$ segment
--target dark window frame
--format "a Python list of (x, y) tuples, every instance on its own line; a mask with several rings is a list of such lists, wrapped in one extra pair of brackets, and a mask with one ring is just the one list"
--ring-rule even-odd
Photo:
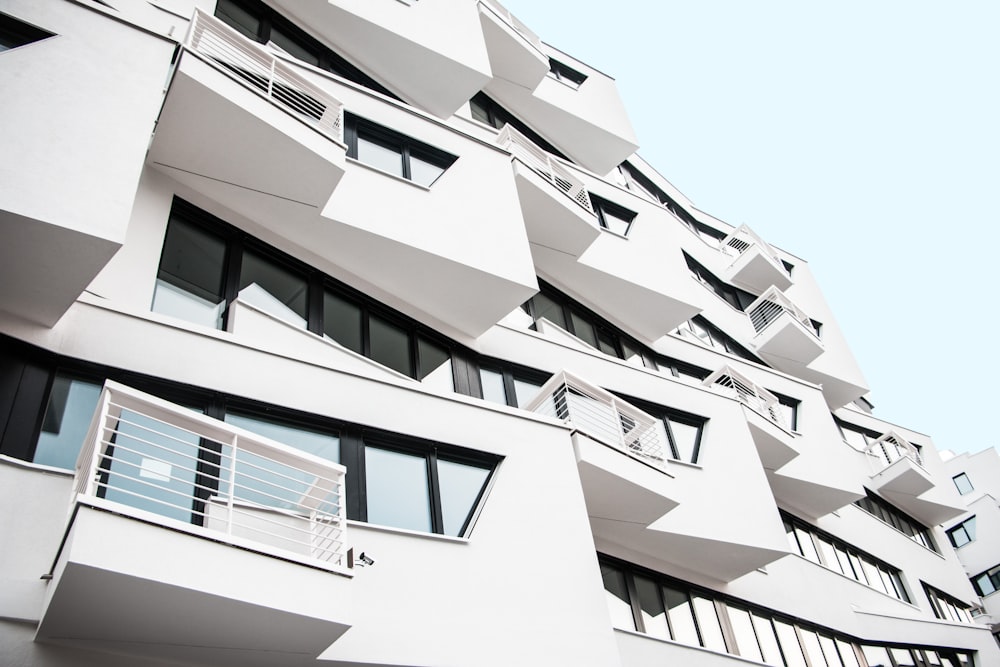
[[(953, 476), (952, 480), (959, 494), (963, 496), (976, 490), (968, 476), (966, 472), (962, 472)], [(963, 479), (968, 486), (967, 490), (963, 491), (959, 482), (959, 478)]]
[(553, 78), (577, 90), (589, 77), (585, 74), (556, 59), (549, 57), (549, 73)]
[(0, 12), (0, 53), (43, 40), (55, 36), (55, 33), (40, 28), (8, 14)]
[[(625, 395), (619, 395), (625, 400), (641, 410), (662, 421), (667, 435), (670, 453), (673, 460), (688, 463), (697, 464), (704, 440), (705, 431), (710, 420), (706, 417), (671, 407), (653, 403), (647, 400)], [(696, 440), (693, 448), (691, 460), (684, 459), (680, 456), (675, 436), (671, 428), (671, 421), (697, 428)]]
[(471, 114), (476, 121), (485, 123), (499, 130), (508, 124), (523, 134), (541, 149), (568, 162), (573, 162), (537, 132), (489, 96), (480, 91), (469, 100)]
[[(946, 530), (949, 541), (955, 549), (961, 548), (975, 541), (975, 530), (970, 531), (967, 525), (971, 522), (975, 523), (976, 515), (967, 518), (958, 524)], [(956, 535), (960, 532), (965, 535), (965, 541), (959, 544)]]
[(853, 505), (870, 515), (874, 518), (896, 530), (913, 541), (939, 554), (941, 552), (935, 543), (928, 527), (865, 487), (866, 494), (864, 498), (854, 501)]
[[(600, 225), (602, 229), (627, 237), (637, 216), (637, 213), (618, 204), (593, 193), (588, 192), (591, 203)], [(625, 232), (618, 232), (612, 229), (607, 220), (607, 216), (612, 216), (626, 222), (627, 226)]]
[[(457, 161), (459, 157), (404, 134), (353, 114), (345, 113), (344, 128), (344, 136), (348, 149), (347, 156), (364, 164), (358, 157), (358, 145), (359, 137), (400, 153), (402, 163), (402, 175), (393, 174), (415, 183), (412, 177), (411, 158), (416, 158), (442, 169), (442, 174), (435, 178), (435, 182)], [(428, 185), (423, 187), (431, 187), (432, 183)]]

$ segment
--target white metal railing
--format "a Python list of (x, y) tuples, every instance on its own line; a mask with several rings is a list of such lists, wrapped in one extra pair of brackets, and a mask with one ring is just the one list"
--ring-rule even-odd
[(921, 454), (919, 449), (894, 431), (890, 430), (871, 442), (865, 452), (876, 462), (879, 469), (883, 469), (902, 458), (907, 458), (917, 465), (922, 467), (923, 463)]
[(783, 313), (787, 313), (804, 327), (810, 333), (814, 336), (819, 337), (810, 318), (776, 287), (772, 286), (746, 308), (746, 312), (757, 334), (764, 331), (768, 326), (779, 318)]
[(497, 143), (536, 172), (551, 182), (561, 191), (592, 215), (594, 214), (589, 195), (584, 184), (567, 169), (560, 164), (548, 153), (539, 147), (516, 129), (507, 124), (499, 132)]
[(720, 387), (753, 410), (764, 416), (785, 429), (789, 428), (782, 411), (777, 397), (767, 390), (757, 385), (740, 373), (726, 365), (710, 375), (702, 382), (705, 387)]
[(531, 30), (522, 22), (513, 15), (509, 10), (496, 0), (481, 0), (481, 2), (501, 18), (516, 32), (533, 46), (538, 52), (543, 52), (542, 47), (542, 43), (538, 35)]
[(77, 496), (101, 499), (123, 514), (135, 514), (221, 541), (251, 547), (322, 567), (343, 568), (347, 566), (345, 494), (345, 467), (108, 380), (104, 387), (76, 466), (74, 503)]
[(737, 257), (755, 246), (772, 264), (785, 274), (789, 273), (775, 250), (749, 227), (744, 224), (737, 228), (723, 239), (720, 245), (720, 249), (730, 256)]
[(280, 59), (264, 46), (249, 39), (223, 22), (196, 9), (184, 45), (219, 69), (315, 127), (322, 133), (339, 142), (343, 143), (343, 104), (328, 93), (296, 72), (294, 67)]
[(594, 439), (648, 463), (662, 467), (664, 460), (663, 440), (661, 436), (662, 422), (613, 394), (563, 371), (551, 377), (525, 409), (559, 419), (571, 424), (578, 431)]

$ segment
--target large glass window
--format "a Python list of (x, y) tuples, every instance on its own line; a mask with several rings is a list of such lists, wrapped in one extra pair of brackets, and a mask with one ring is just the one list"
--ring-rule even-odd
[(227, 245), (224, 239), (190, 222), (183, 217), (183, 207), (175, 206), (168, 223), (151, 310), (217, 329), (222, 329), (225, 305), (224, 282), (227, 252)]
[(279, 318), (303, 329), (307, 327), (307, 307), (308, 283), (304, 276), (253, 250), (248, 250), (243, 253), (239, 285), (239, 298)]
[(431, 515), (427, 463), (425, 457), (373, 447), (365, 447), (365, 458), (368, 522), (431, 533)]
[(546, 374), (536, 370), (518, 367), (498, 361), (484, 361), (479, 367), (479, 376), (482, 393), (482, 398), (495, 403), (523, 408), (537, 396), (539, 390), (547, 379)]
[(347, 115), (345, 122), (345, 140), (348, 145), (348, 156), (384, 172), (409, 180), (429, 188), (456, 160), (456, 156), (452, 155), (402, 134), (358, 117)]
[(59, 374), (53, 381), (39, 434), (35, 448), (33, 462), (66, 469), (73, 469), (97, 406), (101, 390), (101, 384), (73, 378)]
[(462, 535), (484, 489), (491, 470), (487, 467), (437, 458), (438, 481), (444, 534), (454, 536)]

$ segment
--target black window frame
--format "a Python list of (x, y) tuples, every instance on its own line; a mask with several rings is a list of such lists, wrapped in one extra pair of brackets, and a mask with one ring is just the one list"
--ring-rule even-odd
[[(976, 514), (965, 519), (961, 522), (952, 527), (947, 529), (946, 533), (951, 544), (956, 549), (961, 548), (975, 541), (975, 529), (970, 531), (968, 524), (971, 522), (974, 524), (976, 520)], [(959, 544), (955, 536), (961, 532), (965, 536), (965, 541)]]
[[(1000, 563), (990, 568), (971, 577), (970, 580), (977, 594), (984, 597), (996, 593), (1000, 590)], [(981, 583), (984, 579), (989, 582), (994, 590), (986, 591), (983, 587)]]
[[(589, 198), (601, 228), (607, 231), (627, 237), (635, 220), (637, 213), (618, 204), (588, 191)], [(625, 232), (618, 232), (612, 229), (607, 220), (606, 216), (612, 216), (626, 222), (627, 226)]]
[[(706, 417), (685, 411), (651, 402), (647, 400), (623, 394), (617, 394), (623, 399), (662, 422), (667, 435), (670, 456), (673, 460), (688, 463), (697, 464), (705, 438), (705, 431), (710, 420)], [(677, 422), (697, 429), (696, 440), (690, 460), (684, 459), (680, 456), (675, 436), (671, 428), (671, 422)]]
[[(958, 474), (953, 476), (952, 480), (959, 494), (963, 496), (976, 490), (966, 472), (961, 472)], [(967, 490), (963, 491), (962, 487), (959, 483), (959, 478), (962, 478), (968, 486)]]
[(515, 381), (519, 380), (529, 383), (543, 385), (551, 378), (552, 374), (537, 369), (498, 359), (482, 357), (477, 359), (466, 359), (459, 363), (465, 363), (469, 370), (470, 385), (468, 395), (485, 400), (482, 384), (481, 371), (486, 370), (501, 375), (504, 390), (506, 405), (522, 409), (526, 406), (517, 405)]
[(906, 537), (936, 553), (941, 553), (932, 536), (930, 528), (874, 493), (870, 489), (865, 488), (866, 496), (855, 501), (853, 505), (885, 524), (901, 533)]
[[(936, 618), (942, 620), (966, 624), (973, 624), (974, 622), (971, 617), (971, 607), (966, 603), (930, 585), (923, 581), (920, 581), (932, 611)], [(956, 618), (950, 615), (949, 610), (944, 604), (947, 604), (965, 612), (966, 618)]]
[(588, 76), (584, 73), (556, 59), (549, 57), (549, 75), (553, 78), (563, 83), (572, 88), (577, 89), (587, 80)]
[(691, 335), (698, 340), (702, 340), (693, 329), (694, 324), (698, 326), (708, 333), (710, 337), (711, 347), (721, 350), (745, 360), (753, 362), (765, 367), (770, 368), (768, 364), (755, 355), (729, 335), (724, 332), (701, 315), (696, 315), (678, 327), (678, 332), (686, 327)]
[(481, 90), (469, 100), (471, 114), (476, 122), (483, 122), (499, 130), (508, 124), (523, 134), (541, 149), (568, 162), (573, 162), (537, 132)]
[[(400, 153), (402, 162), (402, 174), (391, 174), (394, 176), (401, 177), (422, 187), (430, 187), (458, 160), (457, 156), (369, 120), (350, 113), (345, 113), (344, 124), (344, 138), (348, 148), (347, 156), (364, 164), (358, 157), (358, 139), (362, 138)], [(411, 157), (417, 158), (442, 169), (442, 173), (432, 183), (425, 186), (412, 180)], [(372, 168), (382, 171), (373, 165)]]
[(793, 431), (798, 431), (799, 413), (801, 405), (801, 401), (797, 399), (769, 389), (767, 390), (777, 398), (779, 404), (790, 409), (791, 421), (789, 428)]

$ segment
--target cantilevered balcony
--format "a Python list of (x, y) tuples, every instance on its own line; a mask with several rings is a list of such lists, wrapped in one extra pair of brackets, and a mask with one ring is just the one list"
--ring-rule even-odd
[(792, 283), (791, 276), (772, 247), (762, 239), (746, 225), (742, 225), (722, 240), (720, 249), (734, 259), (726, 270), (724, 277), (728, 282), (756, 293), (762, 292), (773, 286), (780, 290), (787, 289)]
[(500, 3), (496, 0), (480, 0), (479, 4), (480, 16), (491, 68), (494, 76), (517, 84), (532, 91), (549, 72), (548, 56), (543, 52), (540, 38)]
[(504, 125), (496, 142), (512, 154), (516, 185), (529, 240), (536, 244), (578, 257), (597, 239), (601, 231), (586, 188), (582, 181), (556, 159), (510, 125)]
[(797, 456), (799, 452), (794, 442), (795, 437), (785, 419), (777, 397), (755, 383), (726, 364), (703, 380), (704, 385), (736, 398), (749, 409), (746, 413), (748, 425), (755, 445), (764, 467), (771, 470), (778, 469)]
[(771, 287), (746, 308), (746, 312), (756, 333), (752, 343), (757, 353), (779, 370), (792, 371), (813, 361), (824, 351), (824, 347), (810, 318), (787, 297), (775, 287)]
[(213, 17), (196, 10), (167, 92), (148, 156), (149, 163), (166, 174), (234, 210), (256, 220), (285, 220), (295, 215), (314, 214), (324, 206), (346, 169), (342, 103), (298, 73), (295, 67)]
[(349, 573), (343, 498), (345, 470), (342, 466), (109, 381), (106, 385), (77, 463), (72, 506), (63, 544), (55, 558), (38, 636), (39, 640), (198, 663), (283, 664), (292, 657), (316, 656), (349, 628)]

